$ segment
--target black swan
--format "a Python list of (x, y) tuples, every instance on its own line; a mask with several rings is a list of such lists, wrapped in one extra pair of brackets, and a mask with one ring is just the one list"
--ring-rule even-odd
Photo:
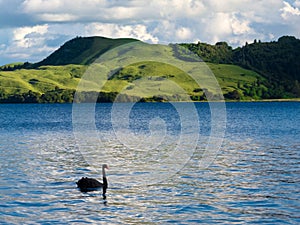
[(102, 188), (103, 190), (103, 197), (105, 197), (106, 191), (106, 190), (108, 186), (105, 169), (108, 169), (108, 165), (107, 164), (103, 164), (102, 167), (103, 183), (102, 183), (97, 180), (93, 178), (83, 177), (77, 182), (76, 181), (77, 186), (82, 192), (86, 192), (96, 190), (99, 188)]

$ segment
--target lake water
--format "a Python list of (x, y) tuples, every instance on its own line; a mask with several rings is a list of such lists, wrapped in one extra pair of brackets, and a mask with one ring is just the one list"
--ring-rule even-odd
[[(275, 102), (271, 103), (226, 103), (226, 115), (218, 115), (227, 120), (223, 139), (221, 131), (218, 139), (210, 140), (222, 141), (220, 149), (208, 140), (214, 130), (209, 104), (203, 103), (195, 104), (197, 116), (187, 102), (175, 105), (164, 103), (144, 103), (136, 104), (127, 112), (128, 104), (114, 104), (116, 112), (112, 114), (113, 104), (97, 104), (94, 114), (84, 110), (95, 106), (87, 104), (82, 106), (81, 111), (95, 127), (88, 127), (74, 116), (72, 104), (56, 104), (0, 105), (0, 224), (193, 224), (254, 224), (258, 223), (273, 224), (300, 224), (300, 102)], [(82, 194), (76, 187), (75, 182), (84, 175), (101, 179), (101, 163), (109, 163), (108, 177), (109, 187), (107, 194), (107, 203), (102, 200), (101, 190)], [(212, 156), (208, 168), (199, 164), (207, 152), (210, 145)]]

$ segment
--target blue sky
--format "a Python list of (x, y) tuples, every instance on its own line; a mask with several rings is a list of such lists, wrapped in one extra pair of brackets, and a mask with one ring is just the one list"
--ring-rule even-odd
[(228, 0), (224, 1), (216, 0), (127, 0), (4, 0), (0, 0), (0, 65), (13, 62), (36, 62), (42, 60), (66, 41), (77, 36), (103, 36), (115, 38), (124, 37), (133, 37), (149, 43), (157, 43), (166, 44), (171, 43), (194, 42), (199, 41), (214, 44), (219, 41), (226, 41), (232, 46), (242, 46), (246, 41), (250, 43), (255, 39), (263, 41), (277, 40), (280, 36), (289, 35), (300, 37), (300, 0)]

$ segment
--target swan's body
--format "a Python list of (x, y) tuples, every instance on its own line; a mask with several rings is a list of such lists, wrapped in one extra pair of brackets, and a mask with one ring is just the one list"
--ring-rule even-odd
[(94, 178), (82, 177), (77, 183), (77, 187), (81, 189), (96, 188), (102, 188), (104, 186), (103, 183), (102, 183), (95, 179)]
[(105, 170), (106, 169), (108, 169), (108, 166), (105, 164), (103, 164), (102, 167), (103, 183), (102, 183), (97, 180), (93, 178), (83, 177), (79, 180), (76, 183), (78, 188), (80, 188), (80, 190), (85, 192), (90, 191), (97, 190), (95, 189), (102, 188), (103, 190), (103, 196), (105, 196), (106, 190), (108, 186)]

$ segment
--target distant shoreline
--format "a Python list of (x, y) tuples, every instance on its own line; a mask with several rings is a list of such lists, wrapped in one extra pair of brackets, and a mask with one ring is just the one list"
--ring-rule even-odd
[(294, 99), (267, 99), (253, 100), (255, 99), (251, 100), (225, 100), (225, 102), (300, 102), (300, 98), (296, 98)]
[[(296, 99), (291, 98), (293, 99), (267, 99), (253, 100), (255, 99), (249, 100), (234, 100), (214, 101), (188, 101), (189, 102), (196, 103), (207, 103), (214, 102), (219, 103), (217, 102), (232, 103), (249, 103), (268, 102), (300, 102), (300, 98), (294, 98)], [(39, 102), (41, 103), (35, 102), (0, 102), (0, 105), (9, 104), (72, 104), (75, 102)], [(187, 101), (146, 101), (144, 102), (135, 102), (138, 103), (186, 103), (188, 102)], [(107, 103), (111, 103), (109, 104), (116, 103), (131, 103), (129, 102), (96, 102), (96, 104)], [(91, 102), (81, 102), (82, 104), (89, 103), (93, 103)]]

